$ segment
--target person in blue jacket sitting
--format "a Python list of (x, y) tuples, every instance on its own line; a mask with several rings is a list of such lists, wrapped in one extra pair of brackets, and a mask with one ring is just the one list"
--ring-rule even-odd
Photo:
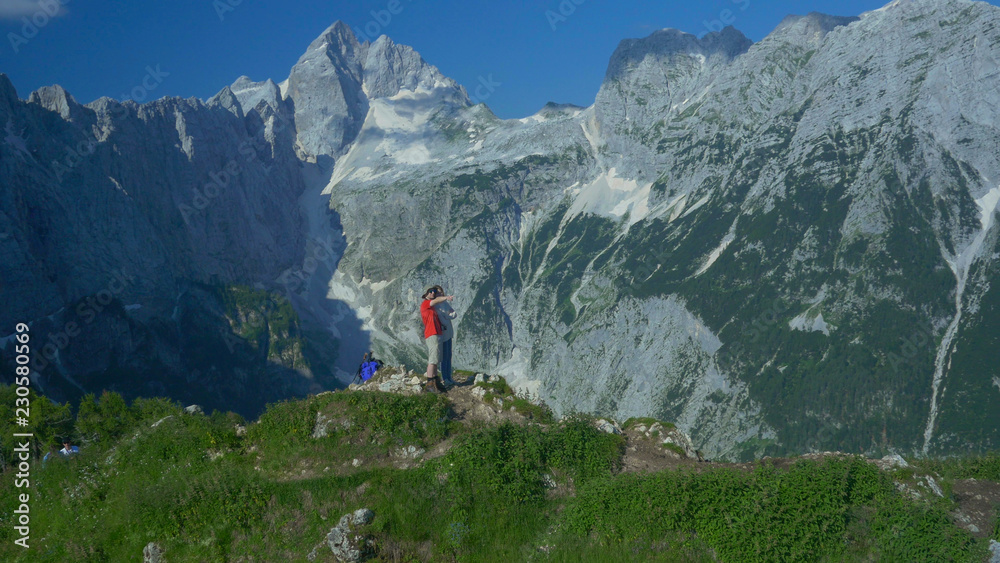
[(59, 454), (67, 458), (74, 455), (79, 454), (79, 447), (71, 445), (71, 442), (68, 440), (64, 440), (63, 445), (63, 449), (59, 450)]

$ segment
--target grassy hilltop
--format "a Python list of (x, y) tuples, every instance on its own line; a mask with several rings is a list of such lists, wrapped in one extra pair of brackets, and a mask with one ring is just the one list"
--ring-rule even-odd
[[(1000, 501), (1000, 457), (917, 461), (895, 468), (853, 455), (818, 455), (731, 465), (693, 459), (673, 425), (646, 419), (617, 424), (577, 414), (556, 422), (546, 408), (514, 396), (502, 379), (455, 388), (446, 396), (411, 394), (410, 375), (386, 367), (365, 387), (270, 405), (260, 419), (249, 424), (233, 413), (193, 414), (167, 399), (139, 399), (130, 405), (113, 393), (86, 398), (76, 411), (34, 396), (32, 423), (40, 446), (58, 436), (73, 435), (83, 451), (75, 460), (32, 461), (30, 550), (14, 545), (13, 514), (16, 496), (14, 470), (7, 466), (0, 484), (0, 560), (38, 562), (139, 560), (146, 546), (153, 542), (165, 561), (307, 561), (335, 561), (324, 539), (344, 514), (367, 507), (375, 519), (355, 531), (364, 538), (366, 558), (384, 561), (986, 561), (990, 538), (1000, 539), (996, 506)], [(13, 387), (0, 388), (0, 425), (10, 425)], [(11, 461), (13, 426), (3, 426), (3, 460)]]

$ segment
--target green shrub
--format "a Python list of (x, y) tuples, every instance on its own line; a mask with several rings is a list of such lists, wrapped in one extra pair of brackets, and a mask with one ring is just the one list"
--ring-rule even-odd
[(116, 392), (104, 391), (98, 401), (93, 394), (87, 394), (82, 398), (78, 409), (75, 429), (82, 442), (109, 443), (121, 436), (135, 425), (138, 421), (135, 411), (129, 407), (121, 395)]
[(1000, 481), (1000, 452), (992, 452), (982, 456), (974, 456), (959, 458), (910, 460), (912, 464), (925, 471), (935, 473), (946, 479), (982, 479), (996, 481)]
[(547, 456), (552, 466), (570, 474), (578, 484), (600, 477), (607, 477), (618, 471), (625, 448), (625, 441), (621, 436), (605, 433), (595, 428), (592, 416), (575, 414), (567, 417), (548, 435)]
[(133, 400), (132, 408), (136, 419), (143, 422), (153, 423), (166, 417), (171, 415), (178, 416), (184, 412), (180, 403), (176, 401), (165, 398), (140, 398)]
[(468, 436), (459, 444), (452, 448), (446, 457), (448, 464), (448, 480), (453, 502), (468, 510), (472, 510), (477, 489), (485, 489), (500, 502), (513, 503), (537, 501), (542, 498), (545, 486), (542, 476), (546, 468), (544, 453), (545, 449), (545, 437), (538, 427), (523, 427), (506, 422), (496, 427), (483, 429)]
[(355, 424), (379, 434), (389, 434), (401, 441), (414, 440), (426, 445), (440, 440), (446, 437), (449, 431), (448, 416), (449, 404), (444, 396), (422, 394), (407, 396), (397, 394), (377, 392), (355, 392), (335, 394), (333, 400), (335, 404), (350, 406)]
[[(752, 471), (712, 467), (640, 475), (621, 472), (624, 438), (596, 430), (590, 416), (574, 415), (553, 426), (503, 424), (462, 430), (447, 421), (447, 399), (429, 394), (410, 397), (379, 393), (334, 393), (270, 406), (244, 439), (236, 435), (237, 414), (216, 412), (209, 416), (183, 415), (178, 404), (165, 400), (137, 400), (129, 407), (112, 394), (86, 398), (76, 426), (99, 440), (71, 459), (58, 458), (32, 470), (32, 531), (32, 550), (14, 547), (13, 515), (17, 491), (10, 469), (0, 481), (0, 560), (42, 562), (77, 560), (115, 561), (134, 559), (151, 540), (161, 544), (172, 561), (300, 560), (341, 515), (366, 505), (377, 513), (370, 528), (383, 561), (856, 561), (983, 561), (989, 549), (949, 519), (947, 503), (916, 501), (897, 490), (892, 476), (857, 457), (795, 462), (782, 470), (764, 461)], [(367, 463), (357, 469), (348, 464), (353, 447), (386, 448), (401, 442), (429, 444), (450, 437), (455, 441), (445, 455), (399, 470)], [(992, 475), (988, 458), (926, 462), (953, 476)], [(61, 425), (68, 407), (48, 403), (37, 411), (52, 429)], [(311, 438), (318, 412), (335, 422), (328, 438)], [(1000, 523), (991, 532), (1000, 540)]]
[(491, 393), (497, 396), (502, 397), (512, 396), (516, 394), (503, 377), (496, 376), (492, 376), (489, 382), (482, 382), (475, 385), (478, 387), (482, 387), (487, 390), (487, 393)]
[(269, 404), (257, 422), (248, 427), (247, 435), (248, 439), (261, 445), (283, 447), (295, 445), (310, 437), (314, 427), (319, 406), (316, 397), (304, 400), (290, 400)]
[(555, 416), (550, 407), (543, 403), (537, 404), (524, 397), (516, 396), (509, 399), (511, 407), (529, 420), (535, 422), (543, 424), (550, 424), (555, 422)]
[(676, 444), (669, 442), (663, 442), (661, 445), (662, 447), (675, 453), (683, 458), (688, 456), (687, 455), (684, 449)]
[[(17, 403), (16, 385), (0, 385), (0, 430), (4, 439), (0, 440), (0, 458), (6, 462), (12, 460), (14, 444), (12, 437), (14, 433), (30, 432), (34, 436), (28, 439), (32, 452), (37, 456), (43, 455), (51, 446), (60, 445), (63, 438), (72, 436), (73, 418), (70, 405), (57, 403), (29, 388), (28, 400), (29, 424), (26, 428), (16, 425)], [(4, 469), (0, 462), (0, 470)]]
[(705, 473), (683, 472), (663, 472), (647, 476), (627, 475), (597, 481), (579, 491), (564, 513), (564, 527), (578, 537), (596, 537), (602, 544), (647, 543), (668, 534), (695, 534), (724, 561), (784, 561), (857, 559), (862, 554), (877, 554), (879, 559), (890, 561), (942, 560), (977, 561), (983, 557), (983, 548), (965, 531), (951, 524), (942, 509), (914, 504), (896, 490), (892, 480), (860, 458), (846, 458), (820, 462), (800, 461), (782, 472), (767, 464), (761, 464), (750, 474), (726, 468)]

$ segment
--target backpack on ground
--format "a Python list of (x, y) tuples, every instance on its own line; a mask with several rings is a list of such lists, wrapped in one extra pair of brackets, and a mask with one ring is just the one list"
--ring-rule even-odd
[(370, 352), (365, 354), (352, 383), (362, 383), (366, 382), (381, 368), (382, 364), (379, 360), (375, 359), (373, 352)]

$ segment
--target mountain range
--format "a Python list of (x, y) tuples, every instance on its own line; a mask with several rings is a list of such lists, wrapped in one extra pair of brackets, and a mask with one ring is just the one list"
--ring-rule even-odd
[(674, 421), (711, 457), (739, 458), (820, 450), (940, 454), (1000, 447), (1000, 375), (994, 355), (1000, 336), (997, 205), (1000, 200), (1000, 7), (965, 0), (898, 0), (859, 17), (791, 16), (757, 44), (731, 27), (699, 37), (671, 29), (620, 42), (591, 107), (551, 103), (524, 119), (501, 120), (413, 50), (384, 36), (363, 43), (340, 21), (323, 31), (281, 83), (241, 77), (209, 100), (166, 98), (143, 104), (103, 98), (83, 106), (58, 85), (20, 99), (7, 77), (0, 74), (0, 226), (3, 374), (12, 374), (14, 324), (30, 321), (36, 350), (35, 384), (56, 399), (111, 388), (133, 395), (162, 394), (251, 413), (268, 401), (347, 384), (364, 351), (418, 369), (424, 361), (418, 305), (423, 287), (439, 283), (456, 296), (456, 367), (504, 374), (520, 391), (545, 400), (558, 413), (585, 411), (622, 420), (639, 415)]

